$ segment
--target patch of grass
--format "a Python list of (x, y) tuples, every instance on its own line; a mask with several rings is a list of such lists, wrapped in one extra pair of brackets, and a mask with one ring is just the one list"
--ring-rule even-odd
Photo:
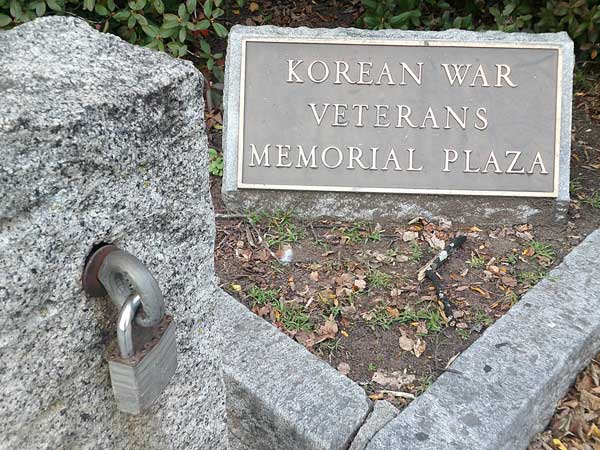
[(254, 284), (248, 291), (248, 295), (253, 301), (253, 305), (261, 305), (272, 304), (278, 301), (280, 293), (280, 289), (270, 289), (262, 288)]
[(519, 300), (519, 295), (514, 292), (511, 290), (509, 290), (505, 295), (505, 297), (511, 307), (515, 305)]
[(429, 374), (427, 375), (423, 375), (419, 381), (418, 385), (416, 386), (416, 390), (415, 395), (418, 396), (422, 394), (424, 392), (430, 387), (434, 380), (433, 374)]
[(367, 370), (370, 372), (376, 372), (378, 368), (376, 364), (372, 363), (369, 363), (367, 367)]
[(569, 188), (571, 196), (583, 190), (583, 185), (580, 179), (576, 178), (571, 180), (570, 181)]
[(515, 265), (518, 261), (518, 259), (517, 255), (513, 254), (512, 254), (505, 257), (506, 262), (511, 265)]
[(555, 252), (551, 246), (538, 241), (532, 241), (530, 245), (534, 251), (536, 256), (544, 257), (552, 261), (556, 256)]
[(470, 268), (475, 269), (479, 269), (484, 267), (485, 265), (485, 259), (482, 257), (475, 255), (473, 255), (470, 259), (466, 261), (467, 264)]
[(590, 206), (595, 209), (600, 209), (600, 191), (596, 191), (595, 193), (590, 196), (585, 197), (582, 201)]
[(399, 317), (392, 315), (386, 306), (381, 306), (370, 312), (369, 317), (364, 319), (373, 332), (377, 326), (385, 330), (389, 330), (392, 325), (393, 324), (399, 321)]
[(308, 315), (304, 313), (295, 305), (287, 304), (280, 300), (278, 300), (272, 304), (276, 319), (282, 323), (285, 328), (289, 330), (306, 331), (311, 331), (313, 326)]
[(258, 305), (264, 306), (268, 304), (272, 307), (277, 321), (281, 322), (285, 328), (289, 330), (310, 331), (313, 326), (308, 315), (302, 312), (298, 306), (293, 304), (288, 304), (280, 299), (280, 289), (272, 289), (264, 288), (254, 285), (248, 290), (248, 295), (253, 301), (253, 306)]
[(476, 325), (480, 327), (486, 327), (492, 324), (493, 323), (493, 319), (482, 309), (478, 308), (475, 312), (473, 320)]
[(399, 322), (404, 323), (408, 323), (421, 321), (425, 321), (428, 330), (432, 332), (439, 332), (442, 328), (444, 322), (441, 315), (437, 309), (424, 308), (415, 311), (407, 307), (399, 316)]
[(517, 275), (517, 279), (522, 283), (532, 286), (540, 281), (547, 275), (546, 271), (540, 270), (542, 271), (525, 271), (521, 272)]
[(265, 211), (246, 211), (245, 214), (246, 218), (250, 223), (255, 225), (259, 223), (263, 220), (269, 215), (264, 212)]
[(415, 241), (413, 241), (410, 246), (410, 250), (411, 254), (410, 255), (410, 259), (415, 262), (420, 262), (423, 256), (423, 252), (419, 244)]
[(373, 331), (377, 326), (385, 330), (389, 330), (394, 323), (406, 324), (415, 322), (424, 321), (428, 330), (432, 332), (439, 332), (442, 328), (444, 322), (438, 310), (426, 308), (415, 310), (407, 308), (400, 312), (392, 313), (393, 310), (383, 304), (370, 312), (368, 318), (364, 318), (367, 324)]
[(461, 339), (465, 341), (469, 339), (471, 335), (471, 333), (470, 331), (466, 329), (456, 328), (456, 333)]
[(341, 314), (342, 308), (340, 305), (331, 304), (325, 311), (325, 316), (328, 317), (332, 316), (334, 319), (338, 317), (337, 316)]
[(367, 276), (367, 280), (369, 288), (379, 288), (386, 289), (391, 287), (392, 281), (392, 276), (384, 272), (377, 270), (371, 270)]
[(319, 344), (318, 345), (319, 350), (325, 351), (331, 354), (339, 350), (341, 339), (337, 338), (339, 339), (329, 339)]
[(295, 224), (292, 219), (293, 215), (293, 211), (277, 210), (269, 219), (265, 236), (266, 243), (270, 246), (279, 246), (285, 244), (289, 244), (297, 242), (304, 237), (304, 230)]
[(367, 227), (362, 224), (356, 224), (348, 227), (343, 227), (338, 229), (343, 237), (350, 242), (355, 243), (367, 243), (370, 241), (381, 241), (381, 231), (376, 228)]

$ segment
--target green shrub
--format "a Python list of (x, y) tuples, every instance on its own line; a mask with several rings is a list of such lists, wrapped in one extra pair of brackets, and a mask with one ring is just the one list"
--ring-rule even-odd
[(407, 29), (442, 30), (453, 28), (472, 30), (499, 30), (507, 32), (519, 31), (532, 32), (550, 32), (567, 31), (575, 43), (580, 59), (595, 59), (600, 51), (599, 37), (600, 31), (600, 5), (598, 0), (504, 0), (490, 3), (482, 0), (468, 0), (457, 2), (434, 0), (361, 0), (365, 10), (357, 25), (367, 28), (376, 29), (392, 28)]
[(132, 0), (128, 2), (112, 0), (0, 0), (0, 29), (7, 29), (46, 14), (69, 15), (76, 15), (85, 19), (98, 30), (115, 34), (132, 43), (168, 52), (177, 57), (189, 57), (201, 60), (217, 79), (222, 80), (222, 69), (217, 62), (222, 61), (223, 55), (219, 53), (214, 54), (206, 38), (211, 34), (220, 38), (226, 38), (228, 31), (218, 20), (225, 14), (221, 6), (223, 0), (206, 0), (199, 3), (195, 0), (188, 0), (184, 2), (169, 0)]
[(208, 169), (210, 174), (221, 177), (223, 174), (223, 169), (224, 165), (223, 156), (219, 154), (217, 150), (213, 148), (208, 149), (209, 160), (209, 164)]

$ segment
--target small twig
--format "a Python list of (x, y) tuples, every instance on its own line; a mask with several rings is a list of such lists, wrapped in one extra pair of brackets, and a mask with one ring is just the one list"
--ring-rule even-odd
[(265, 242), (260, 233), (256, 227), (252, 222), (248, 222), (256, 234), (259, 242), (258, 243), (262, 245), (272, 257), (278, 261), (279, 261), (279, 259), (275, 254), (269, 247), (267, 243)]
[(319, 242), (319, 239), (314, 229), (314, 227), (312, 223), (310, 223), (310, 228), (314, 238), (316, 242)]
[(436, 272), (439, 266), (448, 259), (449, 256), (459, 247), (463, 245), (466, 240), (466, 236), (462, 235), (454, 239), (454, 241), (447, 246), (434, 258), (425, 265), (418, 273), (418, 280), (421, 281), (425, 278), (428, 278), (434, 286), (441, 306), (446, 319), (449, 323), (453, 318), (453, 307), (449, 299), (446, 295), (443, 288), (440, 277)]
[(413, 400), (416, 398), (414, 394), (412, 394), (405, 392), (389, 390), (378, 390), (379, 393), (392, 395), (396, 397), (403, 398), (411, 400)]
[(236, 214), (218, 213), (219, 212), (215, 213), (215, 219), (231, 220), (236, 219), (246, 219), (246, 216), (241, 214)]

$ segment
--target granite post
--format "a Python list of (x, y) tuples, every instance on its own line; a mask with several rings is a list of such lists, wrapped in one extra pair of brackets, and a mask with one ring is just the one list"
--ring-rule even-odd
[[(225, 414), (220, 362), (211, 323), (215, 296), (213, 261), (214, 224), (208, 186), (207, 145), (203, 119), (202, 78), (189, 62), (179, 61), (165, 54), (127, 44), (117, 37), (95, 31), (81, 19), (48, 16), (0, 34), (0, 304), (0, 423), (2, 434), (0, 449), (226, 449)], [(159, 281), (168, 311), (177, 321), (178, 368), (170, 384), (149, 411), (137, 417), (118, 412), (113, 396), (104, 352), (115, 337), (116, 308), (109, 299), (89, 298), (82, 291), (80, 279), (86, 258), (94, 246), (104, 242), (115, 244), (140, 258)]]

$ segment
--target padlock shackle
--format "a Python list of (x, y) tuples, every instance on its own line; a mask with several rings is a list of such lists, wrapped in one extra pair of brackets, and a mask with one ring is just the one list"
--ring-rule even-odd
[(135, 318), (137, 324), (144, 327), (149, 327), (157, 324), (163, 319), (165, 311), (163, 296), (157, 281), (149, 270), (139, 259), (127, 252), (111, 245), (111, 250), (106, 252), (98, 270), (98, 279), (106, 290), (113, 303), (121, 308), (131, 295), (139, 294), (141, 298), (142, 310)]
[(134, 355), (133, 334), (133, 321), (137, 311), (141, 304), (141, 298), (139, 294), (133, 294), (126, 300), (121, 309), (119, 316), (117, 328), (117, 340), (120, 352), (122, 358), (127, 359)]

